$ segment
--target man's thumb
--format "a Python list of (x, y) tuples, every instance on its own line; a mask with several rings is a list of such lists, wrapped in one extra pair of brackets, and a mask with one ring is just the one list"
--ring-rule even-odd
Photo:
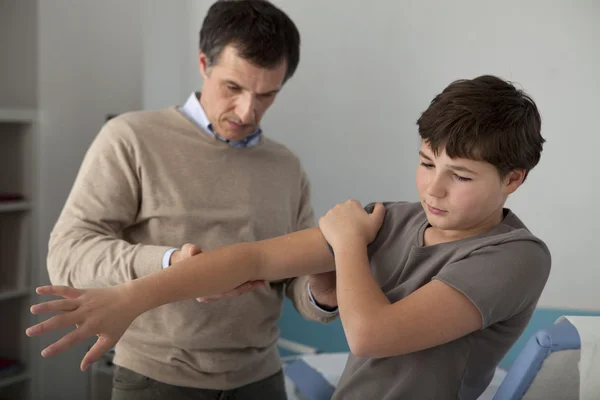
[(184, 255), (188, 257), (194, 256), (201, 253), (202, 252), (200, 248), (200, 247), (197, 246), (193, 244), (188, 243), (183, 245), (182, 250), (181, 250)]

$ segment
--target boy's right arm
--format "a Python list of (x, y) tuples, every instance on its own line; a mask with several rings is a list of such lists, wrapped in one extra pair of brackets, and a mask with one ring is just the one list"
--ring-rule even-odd
[(247, 281), (266, 280), (276, 280), (331, 271), (335, 268), (333, 256), (319, 228), (312, 228), (279, 237), (258, 242), (243, 243), (217, 249), (188, 258), (160, 271), (121, 285), (103, 289), (79, 290), (70, 287), (50, 286), (37, 289), (39, 294), (59, 295), (66, 299), (47, 302), (33, 306), (31, 310), (34, 314), (56, 312), (60, 314), (27, 329), (27, 335), (34, 336), (75, 325), (76, 329), (44, 350), (43, 355), (50, 356), (63, 351), (91, 336), (98, 335), (99, 339), (81, 362), (84, 370), (104, 353), (114, 346), (134, 319), (145, 311), (167, 303), (222, 293), (232, 289)]
[(171, 247), (134, 244), (129, 243), (121, 238), (121, 231), (135, 222), (140, 200), (140, 185), (132, 142), (134, 137), (130, 127), (123, 121), (116, 119), (108, 122), (94, 140), (86, 154), (70, 194), (50, 236), (47, 263), (50, 280), (53, 284), (67, 285), (79, 288), (102, 287), (123, 283), (160, 270), (163, 255)]

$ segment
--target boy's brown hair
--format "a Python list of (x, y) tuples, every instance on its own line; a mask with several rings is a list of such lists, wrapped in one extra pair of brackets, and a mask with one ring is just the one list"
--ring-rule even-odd
[(541, 135), (541, 118), (536, 105), (531, 97), (508, 82), (494, 76), (486, 75), (468, 80), (458, 80), (452, 83), (433, 99), (428, 108), (422, 114), (417, 122), (421, 138), (429, 144), (436, 155), (441, 150), (445, 150), (450, 158), (465, 158), (487, 162), (495, 166), (502, 177), (515, 170), (524, 169), (528, 173), (539, 161), (545, 140)]

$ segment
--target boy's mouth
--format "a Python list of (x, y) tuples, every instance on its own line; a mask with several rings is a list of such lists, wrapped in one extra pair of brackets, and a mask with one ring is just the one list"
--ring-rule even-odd
[(426, 203), (428, 210), (432, 213), (438, 215), (446, 213), (448, 211), (435, 207), (432, 206), (427, 203)]

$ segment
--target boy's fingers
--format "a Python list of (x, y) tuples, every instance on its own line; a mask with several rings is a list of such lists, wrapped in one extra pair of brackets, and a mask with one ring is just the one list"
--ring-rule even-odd
[(95, 362), (104, 354), (114, 347), (114, 343), (105, 336), (100, 335), (96, 343), (92, 347), (86, 354), (83, 359), (80, 367), (82, 371), (86, 371), (89, 366)]
[(40, 303), (35, 305), (31, 306), (30, 311), (33, 314), (40, 314), (52, 312), (59, 312), (74, 311), (78, 306), (77, 302), (73, 300), (69, 299), (63, 299), (61, 300), (57, 300)]
[(385, 208), (382, 203), (376, 203), (373, 210), (372, 215), (372, 217), (377, 223), (379, 227), (383, 222), (385, 215), (386, 211)]
[(82, 292), (80, 290), (67, 286), (62, 286), (49, 285), (45, 286), (41, 286), (36, 289), (36, 293), (42, 295), (51, 295), (60, 296), (71, 299), (75, 298), (80, 296)]
[(72, 313), (68, 313), (55, 316), (47, 320), (28, 328), (25, 333), (29, 336), (36, 336), (40, 335), (59, 329), (65, 328), (69, 326), (76, 325), (78, 322)]
[(45, 348), (42, 352), (42, 357), (50, 357), (60, 353), (70, 348), (83, 341), (86, 337), (86, 336), (81, 329), (75, 329), (66, 335), (56, 342), (49, 346)]

